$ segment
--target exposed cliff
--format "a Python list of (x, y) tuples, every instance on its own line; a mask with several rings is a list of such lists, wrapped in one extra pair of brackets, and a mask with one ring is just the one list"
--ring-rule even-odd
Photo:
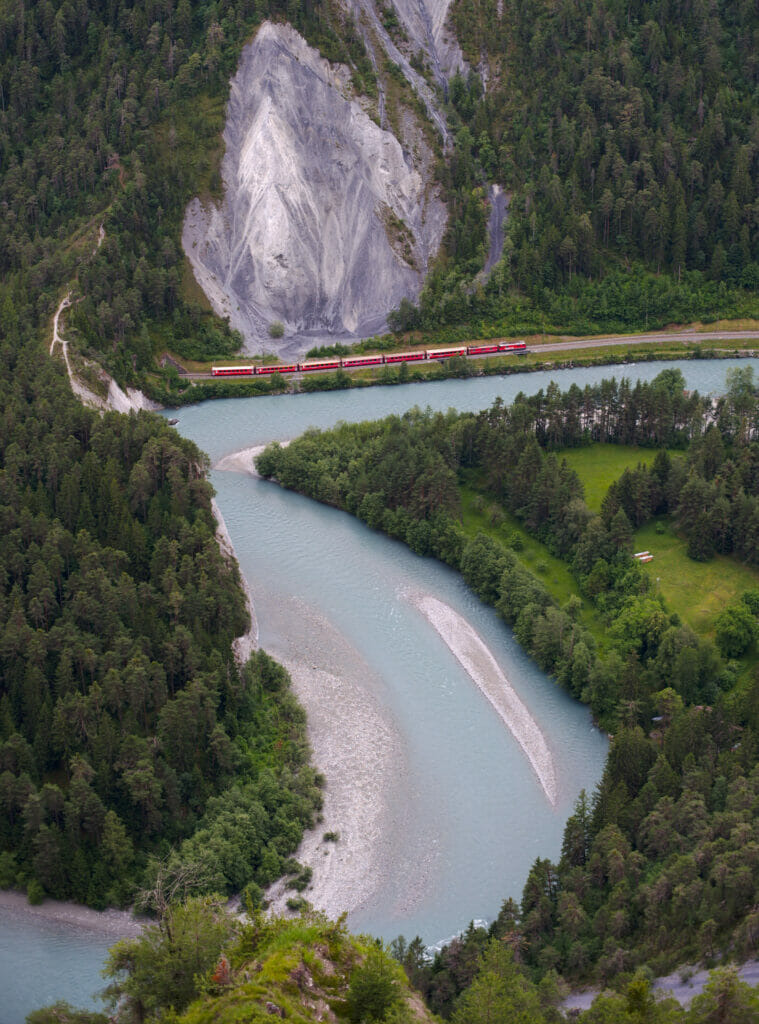
[(226, 151), (222, 168), (225, 193), (221, 206), (192, 201), (184, 221), (183, 244), (198, 280), (217, 311), (242, 332), (249, 352), (273, 347), (267, 328), (275, 319), (285, 323), (286, 340), (278, 346), (284, 351), (303, 350), (316, 335), (366, 335), (384, 328), (386, 314), (405, 297), (416, 298), (445, 226), (446, 212), (432, 184), (432, 156), (420, 131), (413, 140), (414, 160), (393, 134), (380, 128), (350, 93), (347, 69), (329, 65), (292, 27), (266, 22), (244, 51), (232, 85), (225, 131)]
[(447, 25), (447, 19), (452, 0), (393, 0), (394, 7), (406, 30), (413, 50), (422, 52), (430, 63), (436, 81), (442, 86), (455, 72), (464, 70), (465, 64), (460, 47), (453, 32)]

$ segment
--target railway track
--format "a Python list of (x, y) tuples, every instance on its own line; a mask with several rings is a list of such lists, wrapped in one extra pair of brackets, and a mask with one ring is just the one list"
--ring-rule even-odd
[[(640, 344), (665, 344), (675, 342), (681, 342), (687, 344), (697, 344), (706, 341), (759, 341), (759, 330), (732, 330), (707, 332), (685, 331), (660, 332), (621, 336), (610, 336), (584, 339), (541, 342), (528, 347), (526, 351), (534, 353), (570, 352), (581, 349), (615, 347), (628, 347)], [(188, 372), (182, 375), (194, 380), (214, 380), (220, 378), (208, 372)], [(488, 358), (495, 354), (505, 355), (514, 353), (489, 353), (469, 354), (465, 358), (474, 360)], [(334, 372), (335, 366), (322, 369), (310, 369), (306, 375), (320, 374)], [(288, 372), (288, 379), (297, 380), (304, 378), (304, 371)], [(366, 367), (342, 367), (345, 373)], [(436, 357), (432, 357), (429, 361), (436, 361)], [(230, 379), (241, 379), (235, 375)]]

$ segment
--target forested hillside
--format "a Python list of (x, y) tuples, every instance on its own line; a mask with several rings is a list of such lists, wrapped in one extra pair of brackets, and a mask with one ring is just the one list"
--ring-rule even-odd
[[(117, 2), (106, 7), (86, 1), (46, 3), (37, 1), (0, 10), (0, 205), (0, 274), (13, 277), (41, 312), (52, 312), (54, 293), (78, 274), (81, 299), (71, 314), (85, 348), (123, 381), (133, 381), (137, 372), (152, 367), (154, 350), (164, 345), (185, 356), (228, 355), (240, 345), (225, 322), (211, 315), (184, 262), (180, 244), (181, 222), (187, 202), (195, 195), (217, 194), (221, 185), (219, 173), (224, 107), (242, 44), (265, 17), (287, 18), (332, 60), (351, 61), (359, 87), (372, 72), (349, 20), (338, 36), (332, 26), (344, 22), (327, 4), (263, 2), (254, 5), (235, 0), (206, 4), (185, 0), (150, 3)], [(100, 224), (106, 233), (102, 244), (93, 254)]]
[(759, 166), (756, 48), (759, 16), (753, 3), (596, 2), (554, 4), (539, 0), (455, 0), (451, 19), (472, 69), (469, 77), (453, 79), (450, 96), (460, 126), (445, 176), (461, 210), (469, 209), (471, 193), (486, 181), (500, 182), (512, 195), (504, 259), (484, 292), (472, 295), (464, 282), (476, 268), (477, 242), (484, 247), (484, 220), (470, 217), (465, 231), (460, 221), (449, 241), (450, 261), (439, 269), (420, 301), (420, 317), (401, 317), (401, 322), (426, 326), (479, 315), (525, 325), (575, 325), (581, 330), (602, 324), (626, 329), (757, 308), (759, 244), (755, 213)]
[[(436, 328), (486, 319), (505, 331), (627, 329), (712, 317), (758, 314), (759, 244), (754, 211), (757, 177), (754, 40), (759, 27), (753, 5), (568, 5), (458, 0), (450, 16), (472, 71), (452, 80), (446, 101), (454, 142), (437, 167), (451, 216), (445, 247), (416, 309), (405, 302), (392, 320), (395, 326)], [(220, 136), (230, 79), (243, 44), (263, 18), (288, 19), (329, 59), (348, 63), (356, 91), (376, 97), (376, 77), (352, 17), (327, 0), (317, 3), (166, 3), (133, 6), (128, 0), (103, 9), (83, 3), (9, 5), (0, 15), (0, 201), (7, 212), (0, 225), (0, 267), (5, 275), (20, 271), (22, 287), (46, 313), (53, 308), (53, 293), (77, 276), (80, 301), (69, 315), (81, 346), (125, 382), (136, 382), (165, 348), (189, 358), (230, 355), (240, 340), (210, 313), (180, 252), (181, 219), (191, 196), (219, 196)], [(486, 284), (472, 282), (485, 260), (487, 182), (502, 184), (511, 195), (504, 256)], [(106, 230), (103, 244), (93, 253), (100, 225)]]
[(242, 670), (235, 664), (230, 643), (249, 626), (236, 565), (225, 560), (216, 541), (204, 455), (153, 414), (100, 416), (82, 407), (53, 362), (40, 363), (35, 336), (9, 315), (2, 322), (0, 458), (0, 886), (24, 886), (35, 899), (46, 893), (99, 906), (128, 902), (137, 882), (151, 881), (157, 857), (195, 866), (198, 887), (223, 891), (266, 884), (280, 875), (285, 857), (294, 850), (320, 799), (308, 758), (304, 715), (289, 693), (286, 673), (261, 652)]
[[(738, 558), (754, 562), (759, 489), (754, 469), (759, 448), (759, 398), (748, 370), (732, 374), (725, 397), (716, 403), (683, 391), (681, 374), (668, 369), (649, 384), (609, 381), (562, 394), (557, 387), (475, 414), (413, 412), (376, 423), (346, 424), (328, 432), (311, 431), (285, 448), (271, 446), (257, 459), (260, 472), (322, 501), (344, 508), (423, 554), (436, 556), (459, 570), (478, 596), (496, 607), (526, 651), (574, 695), (584, 701), (615, 735), (602, 783), (592, 799), (583, 798), (567, 826), (561, 863), (535, 862), (520, 907), (507, 908), (496, 929), (538, 973), (554, 968), (566, 976), (608, 978), (646, 962), (663, 971), (679, 958), (709, 956), (721, 948), (748, 955), (756, 941), (757, 706), (755, 657), (738, 661), (759, 637), (757, 590), (718, 614), (710, 635), (700, 635), (669, 608), (632, 553), (633, 525), (667, 515), (690, 538), (693, 558), (709, 558), (718, 544)], [(649, 467), (626, 472), (610, 486), (599, 515), (588, 510), (579, 478), (559, 456), (564, 450), (596, 440), (661, 448)], [(547, 580), (521, 559), (508, 515), (570, 567), (577, 591), (561, 606)], [(460, 522), (463, 481), (487, 497), (505, 525), (499, 536), (467, 533)], [(450, 1008), (449, 978), (438, 995), (433, 973), (427, 989), (435, 1009)]]

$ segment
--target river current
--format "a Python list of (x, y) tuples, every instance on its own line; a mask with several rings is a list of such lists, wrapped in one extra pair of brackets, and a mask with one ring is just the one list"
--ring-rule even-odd
[[(528, 869), (536, 857), (558, 857), (564, 823), (582, 787), (591, 792), (602, 774), (607, 738), (593, 726), (587, 709), (572, 700), (526, 658), (497, 615), (473, 596), (454, 572), (369, 529), (352, 517), (242, 473), (211, 471), (211, 481), (254, 601), (261, 647), (290, 663), (307, 658), (317, 669), (339, 673), (347, 657), (362, 668), (359, 681), (394, 735), (393, 762), (369, 886), (349, 912), (348, 925), (390, 939), (401, 933), (435, 944), (466, 926), (471, 919), (492, 919), (507, 895), (519, 899)], [(178, 419), (177, 429), (210, 455), (212, 463), (238, 449), (296, 437), (309, 427), (329, 428), (337, 422), (379, 418), (417, 405), (437, 410), (486, 408), (499, 395), (507, 404), (518, 392), (533, 393), (555, 378), (563, 389), (613, 376), (649, 380), (667, 366), (679, 366), (690, 389), (719, 393), (728, 367), (759, 364), (757, 359), (614, 366), (290, 396), (216, 401), (165, 413)], [(55, 997), (89, 1005), (111, 935), (87, 929), (67, 929), (0, 909), (0, 1024), (20, 1024), (25, 1013)], [(557, 790), (555, 805), (547, 799), (523, 751), (417, 605), (417, 597), (432, 594), (462, 616), (484, 642), (541, 731), (554, 759)], [(318, 828), (339, 830), (340, 823), (326, 820)]]

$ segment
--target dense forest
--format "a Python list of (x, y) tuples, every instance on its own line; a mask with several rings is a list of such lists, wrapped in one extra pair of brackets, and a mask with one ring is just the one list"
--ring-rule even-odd
[(309, 766), (304, 714), (289, 692), (287, 674), (261, 651), (242, 669), (235, 664), (231, 641), (249, 627), (237, 566), (223, 558), (216, 539), (205, 457), (157, 416), (96, 415), (76, 401), (58, 366), (36, 359), (36, 340), (9, 316), (1, 323), (0, 426), (0, 886), (26, 886), (33, 899), (48, 894), (99, 906), (130, 901), (137, 883), (148, 884), (160, 866), (195, 865), (198, 887), (223, 892), (265, 885), (278, 877), (320, 801), (316, 777)]
[[(561, 325), (583, 331), (603, 326), (620, 330), (758, 309), (759, 243), (755, 214), (759, 167), (756, 94), (759, 20), (753, 3), (596, 2), (552, 4), (539, 0), (454, 0), (451, 20), (472, 70), (450, 83), (451, 119), (457, 126), (454, 147), (443, 173), (455, 214), (447, 241), (447, 253), (422, 294), (418, 310), (402, 309), (394, 321), (397, 327), (428, 327), (475, 318), (499, 319), (516, 330)], [(498, 182), (512, 194), (504, 257), (483, 290), (469, 284), (485, 259), (484, 183)]]
[[(725, 396), (716, 402), (684, 391), (680, 371), (666, 370), (649, 384), (612, 380), (562, 393), (555, 385), (506, 407), (499, 401), (480, 414), (413, 412), (376, 423), (345, 424), (327, 432), (311, 431), (285, 448), (270, 446), (257, 460), (261, 474), (345, 510), (410, 545), (418, 554), (436, 556), (459, 570), (478, 596), (496, 607), (523, 647), (615, 734), (602, 782), (592, 798), (583, 797), (567, 825), (561, 863), (535, 862), (520, 906), (509, 909), (500, 937), (508, 934), (525, 962), (541, 972), (554, 968), (565, 976), (607, 978), (645, 962), (663, 970), (678, 958), (709, 956), (726, 947), (747, 954), (756, 942), (755, 825), (759, 776), (756, 767), (759, 681), (737, 660), (759, 636), (757, 590), (751, 590), (717, 617), (713, 640), (700, 635), (669, 610), (632, 554), (633, 526), (667, 514), (689, 538), (692, 557), (707, 558), (718, 547), (753, 563), (756, 548), (725, 523), (734, 519), (753, 534), (758, 518), (759, 397), (749, 369), (732, 372)], [(460, 521), (462, 480), (471, 481), (571, 567), (578, 592), (560, 607), (543, 579), (522, 562), (510, 539), (465, 533)], [(659, 448), (651, 466), (626, 472), (610, 486), (599, 515), (585, 505), (581, 481), (559, 453), (596, 440)], [(440, 982), (434, 971), (429, 983), (433, 1009), (450, 1009), (449, 977)], [(593, 630), (582, 610), (587, 601), (604, 628)]]
[[(473, 71), (453, 79), (444, 102), (455, 141), (436, 169), (451, 214), (444, 249), (416, 307), (406, 301), (390, 320), (397, 329), (488, 322), (506, 332), (637, 328), (725, 316), (751, 316), (758, 311), (759, 246), (754, 213), (757, 169), (753, 42), (759, 28), (752, 5), (573, 5), (457, 0), (451, 18)], [(127, 0), (104, 6), (68, 2), (12, 5), (0, 12), (0, 169), (0, 269), (33, 298), (39, 313), (51, 311), (55, 293), (77, 276), (80, 300), (68, 316), (80, 347), (126, 383), (141, 381), (165, 348), (189, 358), (230, 355), (240, 340), (200, 297), (180, 249), (183, 209), (193, 195), (218, 196), (224, 103), (241, 47), (263, 18), (288, 19), (329, 59), (349, 64), (355, 90), (376, 97), (376, 76), (352, 19), (330, 0), (195, 3), (183, 0), (135, 6)], [(503, 184), (511, 198), (504, 257), (486, 283), (477, 278), (485, 255), (486, 184)], [(179, 386), (170, 371), (152, 387), (163, 397)]]
[[(0, 227), (0, 274), (13, 276), (25, 298), (33, 295), (39, 312), (51, 312), (54, 293), (77, 274), (82, 298), (70, 315), (83, 348), (127, 383), (153, 364), (154, 349), (164, 346), (189, 357), (231, 354), (241, 340), (197, 298), (179, 243), (185, 206), (193, 195), (219, 193), (220, 140), (229, 85), (243, 43), (265, 17), (288, 18), (328, 59), (351, 63), (357, 88), (371, 88), (372, 71), (353, 24), (326, 2), (222, 0), (218, 3), (176, 2), (95, 4), (82, 0), (51, 3), (36, 1), (0, 10), (0, 204), (4, 213)], [(105, 233), (102, 245), (95, 249), (100, 224)]]
[[(81, 407), (39, 344), (62, 290), (77, 282), (68, 325), (83, 350), (128, 384), (141, 380), (165, 347), (190, 359), (232, 354), (240, 341), (197, 294), (180, 251), (180, 224), (189, 197), (219, 194), (220, 135), (229, 80), (244, 42), (265, 17), (290, 20), (328, 59), (349, 64), (355, 90), (373, 96), (376, 76), (351, 19), (332, 0), (112, 0), (29, 0), (0, 11), (0, 885), (101, 906), (122, 904), (174, 877), (207, 894), (245, 890), (251, 907), (271, 880), (298, 867), (289, 857), (320, 806), (319, 778), (309, 766), (304, 721), (283, 669), (260, 651), (243, 667), (234, 662), (232, 641), (248, 623), (237, 571), (218, 551), (203, 455), (154, 416), (99, 416)], [(758, 999), (727, 972), (718, 973), (689, 1012), (655, 999), (640, 964), (661, 971), (680, 959), (749, 954), (759, 939), (757, 864), (759, 685), (744, 657), (759, 633), (759, 593), (750, 590), (715, 623), (714, 640), (700, 636), (668, 609), (630, 553), (634, 528), (666, 515), (697, 560), (723, 553), (756, 565), (759, 534), (759, 403), (751, 376), (736, 373), (719, 403), (685, 393), (676, 372), (645, 385), (608, 381), (594, 388), (547, 391), (472, 415), (416, 413), (306, 437), (261, 457), (261, 471), (455, 566), (480, 597), (494, 605), (532, 656), (615, 734), (598, 792), (581, 797), (566, 827), (560, 861), (536, 860), (519, 903), (507, 901), (490, 929), (470, 929), (429, 963), (416, 940), (394, 951), (435, 1012), (458, 1024), (555, 1022), (562, 988), (557, 978), (622, 982), (582, 1017), (586, 1022), (756, 1020)], [(455, 0), (451, 17), (473, 72), (453, 79), (444, 102), (455, 141), (436, 170), (451, 214), (444, 250), (416, 307), (405, 302), (391, 320), (398, 330), (483, 322), (508, 330), (634, 328), (759, 311), (757, 20), (755, 4)], [(405, 983), (384, 955), (346, 937), (342, 924), (250, 925), (239, 933), (213, 898), (162, 908), (155, 929), (112, 955), (113, 996), (135, 1020), (215, 1017), (215, 997), (257, 1021), (286, 1005), (293, 1019), (313, 1017), (317, 978), (345, 1018), (405, 1024), (425, 1011), (407, 1007)], [(508, 537), (470, 536), (459, 525), (464, 481), (519, 522), (571, 568), (579, 596), (560, 605)], [(622, 473), (594, 515), (560, 451), (596, 440), (661, 448), (653, 462)], [(489, 182), (501, 183), (511, 195), (504, 259), (482, 282)], [(333, 981), (328, 955), (340, 962), (340, 987)], [(608, 628), (601, 641), (585, 608)]]

